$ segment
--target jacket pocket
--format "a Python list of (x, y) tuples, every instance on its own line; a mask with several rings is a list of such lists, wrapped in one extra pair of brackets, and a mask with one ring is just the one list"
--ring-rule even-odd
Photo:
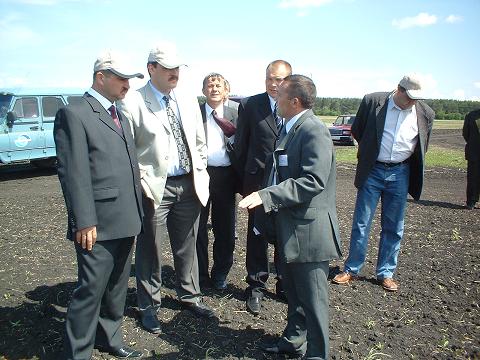
[(112, 188), (104, 188), (94, 189), (93, 192), (94, 200), (100, 200), (113, 199), (118, 197), (119, 193), (119, 189), (116, 187)]

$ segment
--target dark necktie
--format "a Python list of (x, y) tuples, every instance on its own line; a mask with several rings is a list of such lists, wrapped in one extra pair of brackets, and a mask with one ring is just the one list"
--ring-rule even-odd
[(114, 105), (112, 105), (109, 109), (110, 114), (117, 127), (121, 130), (122, 128), (116, 112), (116, 109)]
[(275, 121), (276, 127), (279, 132), (283, 124), (282, 123), (282, 118), (278, 116), (277, 111), (277, 102), (275, 102), (274, 110), (273, 113), (273, 117)]
[(235, 133), (236, 128), (234, 124), (228, 120), (227, 119), (218, 117), (217, 114), (216, 110), (212, 110), (212, 116), (226, 137), (230, 137), (234, 135)]
[(167, 115), (170, 125), (177, 147), (179, 158), (180, 163), (180, 167), (184, 169), (188, 174), (191, 170), (191, 161), (189, 155), (188, 147), (187, 143), (183, 129), (174, 113), (169, 101), (169, 97), (165, 96), (163, 98), (166, 104), (166, 109)]

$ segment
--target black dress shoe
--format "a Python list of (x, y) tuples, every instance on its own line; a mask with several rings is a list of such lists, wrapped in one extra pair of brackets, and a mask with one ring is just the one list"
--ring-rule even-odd
[(190, 311), (195, 315), (201, 317), (208, 318), (212, 318), (216, 317), (215, 314), (211, 308), (207, 305), (201, 301), (199, 299), (199, 301), (191, 303), (186, 302), (182, 302), (182, 306), (186, 309)]
[(275, 287), (276, 293), (277, 298), (282, 301), (285, 302), (287, 302), (287, 299), (284, 291), (283, 288), (281, 280), (278, 280)]
[(160, 334), (161, 332), (161, 325), (157, 318), (155, 314), (153, 314), (150, 312), (143, 312), (141, 316), (141, 323), (143, 328), (149, 332), (155, 334)]
[(118, 349), (111, 349), (108, 353), (118, 358), (122, 359), (131, 358), (138, 358), (144, 355), (143, 354), (142, 352), (141, 352), (126, 346), (124, 346)]
[(247, 298), (246, 303), (247, 310), (253, 314), (256, 315), (260, 314), (262, 295), (260, 294), (252, 294)]
[(301, 352), (289, 352), (281, 350), (280, 349), (277, 344), (260, 344), (260, 349), (265, 352), (272, 354), (280, 355), (284, 357), (285, 358), (294, 359), (303, 357), (304, 354)]

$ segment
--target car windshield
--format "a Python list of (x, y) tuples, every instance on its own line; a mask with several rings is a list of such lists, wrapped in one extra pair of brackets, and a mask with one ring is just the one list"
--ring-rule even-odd
[(12, 95), (8, 95), (0, 94), (0, 118), (4, 118), (6, 115), (13, 96)]
[(352, 125), (355, 118), (355, 116), (340, 116), (336, 119), (335, 124), (335, 125), (339, 126), (340, 125)]

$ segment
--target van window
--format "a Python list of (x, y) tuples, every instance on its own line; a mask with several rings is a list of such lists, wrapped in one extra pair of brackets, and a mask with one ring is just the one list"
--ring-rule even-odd
[(37, 100), (37, 98), (33, 97), (26, 97), (17, 99), (14, 106), (13, 111), (18, 119), (23, 119), (21, 118), (30, 119), (35, 119), (39, 117), (39, 110)]
[(64, 106), (63, 101), (58, 97), (43, 97), (42, 100), (43, 117), (55, 117), (56, 113), (58, 109)]
[(67, 99), (68, 104), (79, 104), (82, 100), (83, 96), (79, 96), (79, 95), (74, 96), (72, 95), (73, 96), (68, 96)]
[(1, 94), (0, 97), (0, 118), (4, 118), (6, 115), (8, 111), (9, 107), (12, 97), (12, 95), (7, 95)]

